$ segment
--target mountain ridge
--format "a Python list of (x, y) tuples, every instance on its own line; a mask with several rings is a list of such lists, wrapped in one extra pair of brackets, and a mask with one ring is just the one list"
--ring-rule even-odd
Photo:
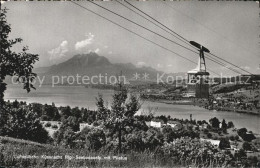
[[(104, 57), (92, 52), (86, 54), (78, 54), (63, 62), (49, 67), (45, 67), (35, 68), (35, 72), (41, 75), (50, 76), (56, 75), (61, 76), (70, 75), (77, 76), (75, 75), (86, 76), (84, 75), (90, 76), (99, 75), (99, 74), (108, 76), (115, 76), (122, 75), (126, 77), (128, 81), (135, 80), (156, 81), (159, 76), (165, 74), (165, 78), (170, 75), (173, 76), (181, 75), (184, 77), (186, 73), (166, 73), (162, 71), (159, 71), (151, 67), (147, 66), (138, 67), (131, 63), (111, 63), (108, 58)], [(134, 76), (137, 74), (139, 76)]]

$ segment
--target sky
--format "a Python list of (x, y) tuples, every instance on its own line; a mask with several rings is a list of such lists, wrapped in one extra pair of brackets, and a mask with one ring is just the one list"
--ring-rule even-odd
[[(40, 61), (36, 63), (36, 67), (44, 67), (60, 63), (78, 54), (93, 52), (106, 57), (113, 63), (132, 63), (137, 66), (150, 66), (158, 70), (168, 72), (186, 72), (196, 67), (196, 65), (170, 52), (144, 40), (137, 36), (81, 8), (70, 2), (5, 2), (1, 6), (8, 8), (7, 19), (12, 28), (10, 38), (22, 37), (23, 41), (22, 45), (16, 45), (13, 49), (19, 51), (24, 44), (30, 48), (29, 52), (39, 55)], [(133, 1), (129, 1), (134, 5), (190, 41), (195, 41), (201, 44), (210, 50), (210, 52), (241, 67), (252, 73), (260, 74), (260, 29), (259, 14), (260, 10), (259, 5), (255, 2), (230, 2), (226, 1), (222, 2), (212, 1), (205, 2), (193, 1), (169, 1), (165, 2), (155, 1), (143, 2)], [(145, 37), (197, 63), (199, 56), (154, 34), (147, 31), (86, 1), (76, 2), (84, 6)], [(189, 46), (155, 26), (115, 1), (111, 2), (95, 2), (142, 25), (172, 40), (189, 47)], [(207, 68), (220, 74), (228, 75), (235, 73), (206, 59)]]

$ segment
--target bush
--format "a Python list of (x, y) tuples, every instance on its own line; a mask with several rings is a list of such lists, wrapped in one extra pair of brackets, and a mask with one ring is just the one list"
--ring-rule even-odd
[(45, 125), (45, 127), (51, 127), (52, 126), (50, 122), (47, 122)]
[(228, 138), (232, 141), (235, 141), (235, 137), (233, 135)]
[(245, 151), (251, 151), (252, 149), (252, 145), (249, 143), (248, 142), (244, 142), (242, 146)]
[(247, 155), (243, 149), (241, 149), (236, 153), (235, 152), (234, 156), (237, 160), (241, 160), (243, 158), (247, 157)]
[(237, 141), (239, 140), (239, 136), (237, 134), (235, 137), (236, 142)]
[(2, 129), (1, 135), (4, 136), (10, 136), (10, 137), (22, 139), (34, 141), (42, 143), (46, 143), (50, 138), (48, 135), (48, 133), (43, 127), (40, 122), (39, 118), (37, 118), (37, 114), (36, 114), (28, 109), (24, 108), (8, 108), (7, 111), (9, 111), (9, 115), (8, 115), (6, 123), (4, 123), (4, 127)]
[(86, 142), (85, 147), (91, 150), (98, 150), (103, 147), (106, 143), (106, 137), (103, 131), (98, 129), (92, 129), (86, 136)]
[(54, 129), (58, 129), (58, 126), (56, 125), (52, 125), (53, 130)]
[(226, 138), (221, 138), (220, 141), (219, 148), (222, 149), (230, 148), (230, 143), (228, 139)]
[(234, 128), (234, 125), (232, 121), (229, 121), (227, 125), (227, 128)]
[(50, 119), (49, 118), (47, 115), (42, 115), (41, 118), (42, 121), (46, 121)]
[(246, 128), (242, 128), (238, 130), (238, 135), (245, 141), (251, 142), (254, 138), (255, 139), (257, 138), (253, 135), (255, 134), (249, 133), (248, 135), (247, 130)]
[(215, 118), (212, 118), (208, 121), (210, 122), (212, 127), (215, 128), (219, 128), (220, 120), (219, 122), (218, 118), (214, 117)]
[(208, 129), (204, 129), (204, 133), (206, 134), (210, 132), (209, 131)]

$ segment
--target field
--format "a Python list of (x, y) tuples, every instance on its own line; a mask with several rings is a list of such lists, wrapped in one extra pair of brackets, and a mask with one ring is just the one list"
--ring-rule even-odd
[[(170, 167), (170, 165), (164, 165), (167, 163), (162, 158), (158, 159), (151, 153), (146, 152), (140, 153), (132, 153), (122, 156), (118, 156), (113, 154), (105, 153), (101, 151), (97, 152), (90, 152), (84, 149), (73, 150), (57, 147), (51, 145), (47, 145), (34, 142), (23, 140), (7, 137), (0, 137), (0, 167), (4, 165), (8, 167), (32, 167), (36, 168), (45, 167), (56, 167), (54, 168), (63, 167), (152, 167), (158, 165), (161, 167)], [(86, 158), (91, 157), (93, 158)]]

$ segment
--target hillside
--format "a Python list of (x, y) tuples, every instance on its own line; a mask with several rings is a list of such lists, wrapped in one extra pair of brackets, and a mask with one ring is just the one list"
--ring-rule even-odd
[[(35, 71), (40, 76), (47, 76), (45, 83), (50, 82), (51, 76), (66, 76), (70, 75), (75, 77), (76, 75), (83, 76), (90, 76), (88, 77), (95, 76), (100, 74), (103, 76), (107, 76), (108, 79), (111, 76), (117, 76), (121, 74), (126, 77), (127, 81), (145, 81), (156, 82), (158, 74), (162, 76), (163, 72), (150, 67), (145, 66), (141, 67), (137, 67), (131, 63), (112, 63), (105, 57), (92, 52), (88, 54), (79, 54), (74, 56), (66, 61), (59, 64), (50, 66), (51, 67), (46, 67), (36, 68)], [(180, 75), (184, 75), (184, 73), (172, 73), (170, 74), (166, 74), (163, 79), (166, 79), (167, 75), (175, 76)], [(134, 74), (139, 74), (138, 78), (135, 78)], [(144, 74), (149, 75), (144, 79)]]
[(95, 167), (99, 168), (104, 167), (151, 167), (157, 166), (162, 167), (170, 167), (164, 161), (163, 159), (154, 156), (155, 153), (147, 152), (140, 153), (134, 152), (122, 156), (102, 151), (91, 151), (84, 149), (71, 149), (38, 143), (30, 141), (0, 136), (0, 167), (32, 167), (36, 168), (49, 167), (61, 168), (66, 167)]

